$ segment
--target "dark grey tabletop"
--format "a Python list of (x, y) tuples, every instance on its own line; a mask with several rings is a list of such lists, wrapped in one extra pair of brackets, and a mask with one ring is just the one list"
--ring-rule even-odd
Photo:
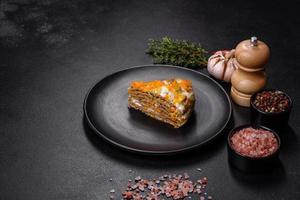
[[(0, 199), (6, 200), (31, 199), (108, 199), (110, 189), (115, 189), (117, 195), (125, 188), (127, 179), (139, 175), (148, 178), (154, 178), (166, 173), (181, 173), (188, 172), (192, 178), (207, 176), (209, 180), (207, 191), (215, 199), (300, 199), (300, 168), (299, 115), (300, 86), (299, 54), (300, 50), (299, 29), (300, 19), (298, 15), (300, 7), (299, 2), (279, 1), (247, 1), (227, 2), (215, 0), (205, 1), (127, 1), (65, 0), (0, 0), (0, 177)], [(237, 172), (228, 165), (225, 141), (226, 134), (210, 145), (187, 154), (169, 157), (154, 157), (137, 155), (119, 150), (102, 140), (90, 131), (84, 122), (82, 104), (88, 89), (95, 83), (109, 74), (135, 65), (149, 64), (153, 61), (145, 53), (148, 38), (159, 38), (166, 36), (199, 42), (210, 51), (234, 48), (238, 42), (255, 34), (271, 47), (271, 58), (266, 70), (269, 78), (267, 87), (281, 89), (289, 94), (294, 100), (294, 106), (290, 120), (290, 126), (282, 136), (281, 166), (273, 171), (260, 174), (248, 175)], [(233, 105), (234, 126), (249, 123), (249, 110)], [(201, 173), (195, 169), (199, 167), (203, 169)]]

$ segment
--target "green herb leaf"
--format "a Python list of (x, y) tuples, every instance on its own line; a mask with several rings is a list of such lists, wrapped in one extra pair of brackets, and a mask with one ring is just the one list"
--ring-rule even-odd
[(148, 48), (146, 53), (153, 57), (153, 62), (157, 64), (167, 64), (181, 66), (191, 68), (203, 67), (207, 65), (207, 51), (200, 46), (202, 45), (183, 40), (174, 40), (168, 37), (164, 37), (160, 40), (149, 39)]

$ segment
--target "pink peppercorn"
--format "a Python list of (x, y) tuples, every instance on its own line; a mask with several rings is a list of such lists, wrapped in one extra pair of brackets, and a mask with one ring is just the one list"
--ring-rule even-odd
[(288, 109), (290, 105), (290, 103), (289, 99), (283, 92), (279, 91), (263, 91), (261, 92), (256, 94), (253, 104), (255, 105), (255, 107), (261, 111), (268, 113), (277, 113), (282, 112)]

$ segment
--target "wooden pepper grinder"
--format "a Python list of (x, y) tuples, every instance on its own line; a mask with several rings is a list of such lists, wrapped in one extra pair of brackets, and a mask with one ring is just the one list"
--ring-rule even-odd
[(251, 106), (250, 105), (250, 99), (251, 95), (260, 90), (264, 88), (267, 82), (264, 65), (268, 62), (270, 54), (269, 48), (264, 42), (260, 41), (255, 37), (251, 37), (251, 40), (245, 40), (239, 43), (235, 50), (235, 63), (237, 68), (232, 75), (231, 80), (232, 85), (231, 90), (231, 96), (234, 102), (239, 105), (247, 107)]

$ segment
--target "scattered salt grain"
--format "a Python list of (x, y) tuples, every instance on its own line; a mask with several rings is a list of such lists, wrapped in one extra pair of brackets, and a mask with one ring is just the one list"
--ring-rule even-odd
[(112, 189), (111, 188), (110, 193), (115, 193), (115, 191), (116, 190)]
[(122, 200), (154, 200), (167, 198), (175, 200), (183, 199), (187, 198), (192, 200), (192, 195), (198, 195), (200, 198), (200, 200), (205, 200), (205, 196), (207, 196), (206, 192), (204, 197), (202, 194), (202, 190), (204, 190), (206, 186), (208, 181), (206, 177), (204, 177), (194, 182), (190, 181), (188, 173), (184, 173), (183, 175), (179, 174), (167, 175), (163, 175), (156, 179), (143, 179), (139, 176), (135, 177), (134, 182), (128, 182), (127, 187), (122, 193)]

